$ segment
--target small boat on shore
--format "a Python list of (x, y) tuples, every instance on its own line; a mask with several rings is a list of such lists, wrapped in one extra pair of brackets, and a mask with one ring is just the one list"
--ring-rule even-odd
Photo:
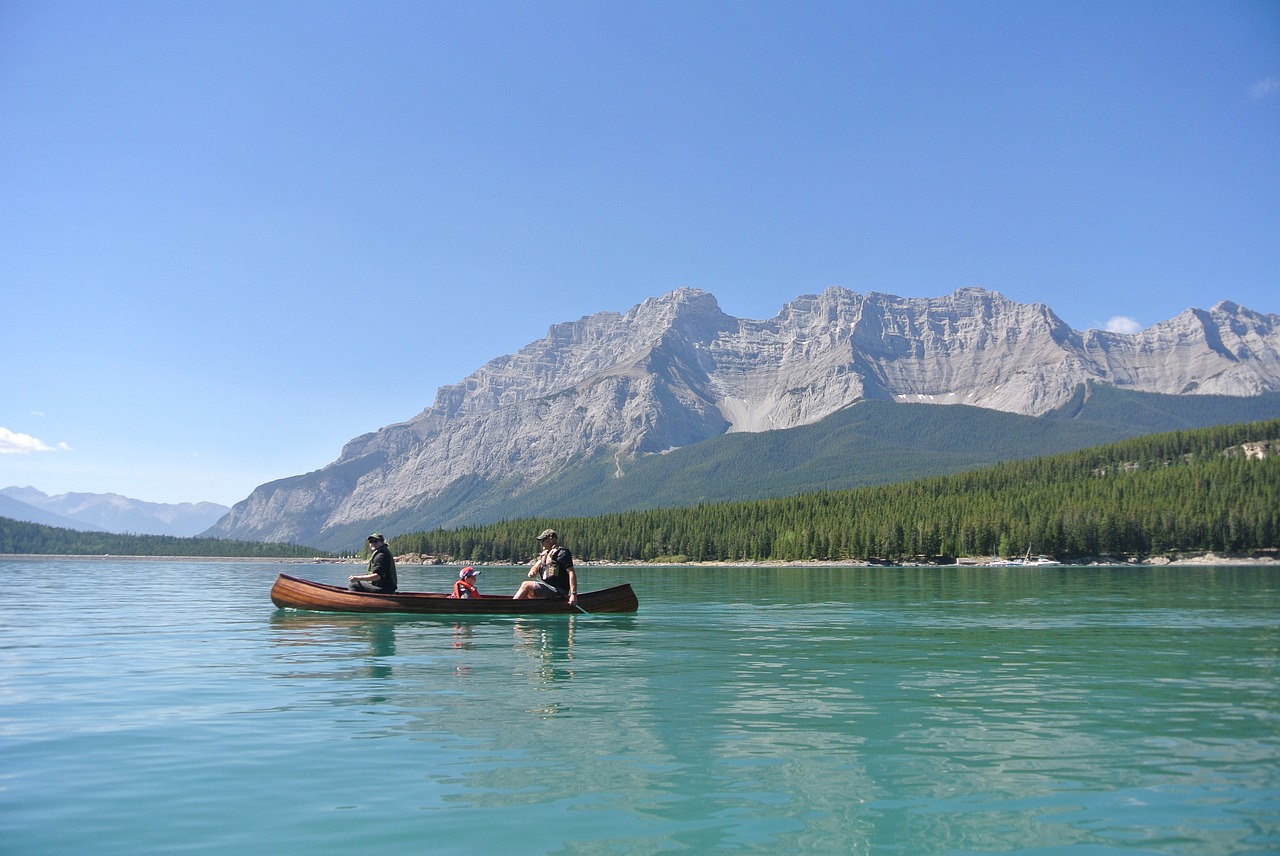
[(591, 613), (632, 613), (638, 611), (638, 600), (629, 583), (605, 589), (579, 593), (574, 606), (563, 599), (553, 598), (515, 600), (509, 595), (485, 595), (465, 599), (453, 598), (444, 593), (412, 592), (401, 591), (391, 594), (355, 592), (346, 588), (307, 580), (280, 573), (271, 590), (271, 600), (277, 607), (330, 612), (435, 614), (509, 614), (522, 615)]
[(993, 555), (992, 559), (987, 563), (988, 567), (1034, 567), (1060, 565), (1059, 561), (1049, 556), (1041, 554), (1033, 557), (1030, 544), (1026, 554), (1023, 558), (1001, 559)]
[(1041, 555), (1040, 556), (1017, 559), (996, 559), (987, 563), (989, 567), (1035, 567), (1059, 565), (1062, 563), (1048, 556)]

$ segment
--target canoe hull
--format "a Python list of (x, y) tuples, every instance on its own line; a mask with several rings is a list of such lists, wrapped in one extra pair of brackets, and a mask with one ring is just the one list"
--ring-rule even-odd
[(562, 599), (527, 599), (517, 600), (505, 595), (483, 595), (478, 598), (464, 599), (451, 598), (442, 593), (400, 592), (389, 594), (354, 592), (342, 587), (315, 582), (279, 573), (271, 591), (271, 600), (277, 607), (332, 612), (434, 614), (515, 614), (612, 613), (630, 613), (638, 611), (638, 600), (629, 584), (596, 591), (580, 593), (577, 599), (581, 611)]

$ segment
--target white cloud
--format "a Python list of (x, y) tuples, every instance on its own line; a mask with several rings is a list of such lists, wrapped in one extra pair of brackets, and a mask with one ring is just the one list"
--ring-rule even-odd
[(1141, 324), (1134, 319), (1124, 316), (1114, 316), (1106, 323), (1106, 331), (1125, 334), (1133, 334), (1139, 332), (1143, 329)]
[[(54, 449), (38, 439), (27, 434), (15, 433), (4, 427), (0, 427), (0, 454), (28, 454), (34, 452), (54, 451)], [(66, 451), (70, 451), (70, 447), (65, 443), (59, 443), (57, 448)]]
[(1280, 79), (1271, 77), (1257, 81), (1249, 87), (1249, 95), (1255, 100), (1260, 100), (1268, 97), (1280, 92)]

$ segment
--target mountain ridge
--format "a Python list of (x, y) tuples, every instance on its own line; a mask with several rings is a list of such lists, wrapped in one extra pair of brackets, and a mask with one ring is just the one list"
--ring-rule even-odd
[(85, 531), (99, 531), (117, 534), (131, 533), (185, 537), (195, 536), (206, 530), (229, 512), (229, 508), (212, 502), (182, 503), (154, 503), (122, 496), (118, 494), (68, 493), (50, 496), (31, 486), (21, 487), (11, 486), (0, 490), (0, 514), (11, 519)]
[[(1194, 400), (1157, 394), (1135, 393), (1104, 386), (1081, 391), (1067, 406), (1038, 418), (971, 407), (863, 401), (812, 425), (770, 432), (726, 434), (664, 455), (644, 456), (631, 461), (623, 478), (617, 478), (612, 455), (582, 461), (514, 498), (494, 500), (495, 492), (480, 478), (455, 484), (438, 499), (381, 519), (376, 526), (392, 532), (419, 531), (422, 519), (438, 520), (437, 528), (478, 525), (519, 518), (585, 517), (657, 508), (688, 507), (747, 499), (762, 499), (871, 486), (955, 473), (1005, 462), (1066, 452), (1146, 434), (1280, 418), (1280, 392), (1253, 398), (1202, 396)], [(367, 534), (360, 523), (332, 529), (323, 547), (336, 550), (357, 542)]]
[[(1255, 396), (1280, 390), (1280, 343), (1275, 316), (1258, 314), (1225, 300), (1208, 310), (1190, 310), (1135, 334), (1072, 330), (1044, 304), (1021, 304), (981, 288), (962, 288), (942, 298), (908, 298), (836, 288), (792, 300), (774, 319), (754, 321), (727, 316), (710, 293), (685, 288), (643, 302), (624, 313), (603, 312), (559, 324), (512, 355), (494, 358), (459, 383), (440, 387), (433, 404), (411, 419), (352, 439), (326, 468), (262, 485), (207, 532), (216, 536), (325, 543), (327, 535), (369, 522), (403, 518), (403, 511), (448, 504), (451, 490), (487, 491), (494, 506), (519, 496), (584, 460), (612, 457), (620, 474), (636, 459), (690, 446), (718, 436), (808, 426), (863, 400), (968, 405), (1027, 416), (1043, 416), (1073, 399), (1082, 383), (1104, 383), (1124, 389), (1175, 395)], [(419, 520), (424, 529), (438, 524), (430, 512)]]

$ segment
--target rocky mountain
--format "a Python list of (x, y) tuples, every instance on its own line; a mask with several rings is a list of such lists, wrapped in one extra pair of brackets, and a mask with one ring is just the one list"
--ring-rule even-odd
[(35, 487), (7, 487), (0, 491), (5, 500), (0, 506), (5, 517), (84, 531), (102, 531), (114, 533), (151, 534), (190, 537), (205, 531), (230, 510), (225, 506), (209, 502), (171, 504), (146, 502), (114, 494), (69, 493), (49, 496)]
[(450, 495), (516, 497), (561, 473), (575, 461), (608, 455), (618, 479), (638, 460), (732, 432), (754, 432), (810, 425), (860, 400), (962, 404), (1036, 417), (1067, 404), (1086, 382), (1154, 393), (1252, 396), (1280, 389), (1280, 343), (1276, 315), (1263, 315), (1225, 301), (1208, 310), (1192, 309), (1136, 334), (1073, 330), (1042, 304), (1021, 304), (980, 288), (964, 288), (942, 298), (910, 298), (835, 288), (791, 301), (774, 319), (759, 321), (728, 317), (709, 293), (685, 288), (644, 302), (624, 314), (601, 313), (552, 327), (544, 338), (482, 367), (460, 383), (440, 388), (432, 405), (411, 420), (350, 440), (336, 461), (315, 472), (262, 485), (206, 533), (222, 537), (320, 543), (326, 534), (424, 509), (416, 528), (438, 526)]

